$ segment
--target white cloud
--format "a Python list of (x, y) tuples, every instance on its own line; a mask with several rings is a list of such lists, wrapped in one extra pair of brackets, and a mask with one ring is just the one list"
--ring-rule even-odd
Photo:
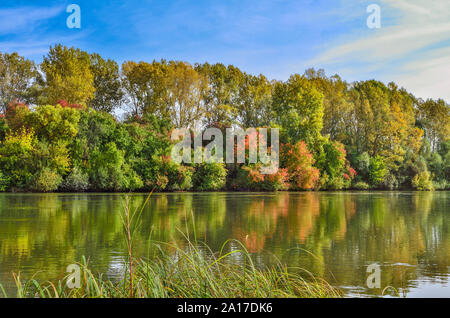
[[(415, 94), (422, 97), (444, 98), (450, 102), (450, 95), (449, 91), (450, 63), (449, 53), (450, 47), (450, 1), (444, 0), (429, 1), (425, 0), (384, 0), (381, 12), (382, 28), (375, 30), (360, 30), (365, 36), (348, 41), (341, 39), (307, 64), (330, 68), (338, 72), (342, 70), (356, 74), (367, 74), (369, 69), (380, 80), (388, 81), (395, 80)], [(390, 25), (384, 25), (382, 21), (389, 21)]]
[(403, 65), (401, 69), (403, 73), (392, 79), (397, 82), (402, 86), (413, 89), (414, 94), (423, 98), (442, 98), (448, 102), (450, 102), (450, 47), (433, 50), (422, 56), (420, 63), (416, 61)]
[(30, 31), (36, 26), (43, 21), (47, 20), (59, 14), (63, 11), (63, 8), (58, 6), (58, 7), (43, 8), (31, 7), (26, 7), (6, 9), (0, 9), (0, 34), (10, 34), (22, 32), (26, 31)]

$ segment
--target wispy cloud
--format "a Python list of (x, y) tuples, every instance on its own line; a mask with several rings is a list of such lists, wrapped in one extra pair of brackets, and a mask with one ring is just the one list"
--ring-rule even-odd
[[(319, 65), (337, 72), (344, 70), (348, 76), (356, 78), (360, 75), (366, 76), (369, 72), (382, 80), (395, 80), (413, 92), (425, 98), (431, 97), (435, 98), (440, 97), (450, 100), (450, 60), (447, 56), (450, 50), (450, 1), (404, 0), (383, 0), (381, 6), (382, 28), (377, 30), (365, 30), (353, 36), (353, 40), (338, 39), (333, 46), (307, 62), (312, 65)], [(392, 19), (388, 25), (383, 25), (383, 19), (388, 11)], [(439, 78), (439, 85), (435, 82)]]
[(63, 11), (63, 7), (59, 6), (55, 7), (25, 7), (5, 9), (0, 9), (0, 34), (9, 34), (31, 31), (42, 22), (54, 17), (58, 15)]
[(86, 29), (76, 31), (72, 31), (67, 28), (65, 23), (66, 19), (65, 6), (61, 4), (51, 6), (37, 3), (33, 6), (20, 6), (0, 9), (0, 51), (9, 52), (17, 52), (21, 55), (36, 60), (41, 60), (43, 55), (47, 53), (50, 46), (58, 43), (62, 43), (71, 46), (76, 46), (81, 44), (83, 39), (87, 37), (90, 31)]

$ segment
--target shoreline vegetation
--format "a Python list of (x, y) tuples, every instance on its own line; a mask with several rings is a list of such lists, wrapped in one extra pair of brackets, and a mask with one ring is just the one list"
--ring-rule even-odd
[[(233, 65), (213, 64), (191, 64), (179, 61), (125, 62), (120, 67), (116, 62), (78, 49), (54, 45), (39, 65), (16, 54), (0, 53), (0, 192), (148, 192), (153, 189), (158, 192), (185, 191), (286, 191), (337, 190), (450, 190), (450, 106), (445, 100), (423, 100), (393, 83), (386, 84), (373, 80), (348, 83), (337, 75), (327, 76), (323, 70), (308, 69), (303, 75), (295, 74), (285, 81), (269, 80), (265, 76), (248, 74)], [(215, 127), (223, 132), (228, 128), (256, 128), (255, 134), (259, 135), (258, 128), (280, 129), (279, 171), (275, 174), (265, 175), (260, 173), (262, 162), (250, 163), (248, 156), (249, 139), (257, 136), (245, 136), (245, 163), (226, 164), (218, 163), (176, 164), (170, 157), (175, 141), (170, 138), (174, 128), (195, 128)]]

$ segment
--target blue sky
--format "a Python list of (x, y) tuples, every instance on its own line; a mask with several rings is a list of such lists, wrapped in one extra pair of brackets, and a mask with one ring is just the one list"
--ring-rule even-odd
[[(239, 1), (235, 0), (208, 1), (202, 0), (130, 0), (126, 1), (112, 0), (46, 0), (11, 1), (2, 0), (0, 6), (0, 52), (17, 52), (36, 61), (41, 61), (49, 46), (58, 43), (76, 47), (114, 59), (120, 63), (126, 60), (176, 59), (191, 62), (218, 62), (233, 64), (250, 73), (262, 73), (272, 79), (287, 79), (290, 74), (301, 73), (308, 67), (324, 68), (329, 75), (337, 73), (349, 81), (369, 79), (374, 78), (386, 82), (395, 81), (418, 96), (450, 99), (450, 1), (446, 0), (272, 0)], [(81, 7), (81, 29), (69, 29), (66, 25), (66, 7), (73, 2)], [(381, 29), (369, 29), (366, 24), (368, 4), (379, 4), (381, 11)]]

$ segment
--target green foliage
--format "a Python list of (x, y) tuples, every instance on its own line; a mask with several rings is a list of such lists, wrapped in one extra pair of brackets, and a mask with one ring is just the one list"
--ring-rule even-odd
[(90, 183), (93, 189), (101, 191), (106, 191), (135, 190), (143, 187), (142, 179), (136, 173), (125, 161), (124, 156), (124, 152), (117, 148), (117, 144), (110, 142), (103, 147), (93, 150), (89, 159), (88, 172), (90, 179)]
[(321, 140), (321, 131), (323, 127), (323, 95), (304, 77), (297, 74), (291, 76), (287, 82), (277, 82), (274, 87), (272, 106), (276, 123), (282, 127), (283, 138), (283, 142), (289, 142), (294, 143), (301, 140), (305, 141), (309, 148), (315, 150), (318, 142)]
[(46, 105), (44, 106), (39, 106), (32, 112), (28, 112), (24, 118), (24, 124), (30, 127), (32, 127), (36, 134), (40, 139), (44, 139), (48, 141), (53, 142), (60, 140), (65, 140), (67, 141), (76, 136), (78, 132), (78, 125), (80, 118), (80, 112), (76, 109), (63, 107), (59, 105), (54, 106)]
[(6, 137), (6, 136), (9, 132), (9, 128), (6, 120), (0, 116), (0, 142), (4, 141)]
[[(191, 64), (178, 61), (124, 62), (121, 69), (115, 61), (103, 59), (99, 54), (90, 54), (78, 49), (55, 44), (39, 66), (15, 53), (0, 55), (0, 165), (5, 186), (12, 190), (34, 190), (37, 185), (45, 191), (54, 191), (55, 182), (62, 178), (60, 189), (66, 191), (99, 191), (158, 190), (181, 191), (193, 189), (205, 191), (225, 188), (225, 177), (229, 188), (246, 190), (321, 189), (345, 189), (357, 185), (387, 189), (410, 188), (425, 182), (425, 172), (430, 172), (429, 180), (439, 189), (448, 188), (450, 181), (450, 107), (443, 99), (422, 101), (393, 83), (386, 84), (374, 80), (347, 83), (337, 75), (327, 77), (323, 70), (308, 69), (304, 75), (294, 74), (286, 81), (270, 81), (262, 75), (247, 74), (233, 65), (215, 64)], [(262, 164), (204, 165), (193, 167), (173, 163), (170, 159), (171, 147), (170, 133), (173, 127), (190, 127), (197, 124), (218, 127), (223, 130), (230, 126), (279, 128), (285, 149), (281, 152), (281, 167), (275, 175), (262, 175), (259, 171)], [(128, 107), (121, 122), (110, 113), (123, 103)]]
[(88, 174), (84, 172), (78, 167), (74, 167), (70, 174), (68, 175), (62, 183), (60, 187), (61, 190), (71, 192), (82, 192), (86, 191), (91, 188), (90, 187), (89, 178)]
[(363, 153), (357, 156), (356, 161), (355, 167), (358, 173), (358, 176), (365, 179), (366, 180), (368, 180), (370, 172), (370, 162), (371, 158), (369, 154), (367, 152), (363, 152)]
[(0, 170), (0, 192), (2, 192), (6, 191), (9, 187), (10, 183), (10, 179), (8, 177), (4, 176), (2, 172)]
[(36, 88), (37, 82), (41, 80), (41, 77), (34, 62), (26, 59), (20, 56), (16, 53), (9, 54), (0, 52), (0, 114), (5, 112), (9, 104), (15, 102), (31, 102), (34, 97), (33, 95)]
[(119, 66), (115, 61), (109, 60), (105, 60), (98, 54), (92, 54), (88, 57), (90, 58), (90, 70), (93, 75), (93, 84), (95, 91), (93, 98), (88, 102), (88, 106), (96, 110), (104, 111), (110, 113), (119, 106), (123, 99), (124, 95), (120, 79)]
[(22, 129), (21, 131), (7, 135), (5, 141), (1, 143), (0, 152), (0, 166), (5, 177), (9, 179), (12, 187), (21, 188), (25, 188), (29, 186), (35, 172), (35, 168), (33, 158), (33, 154), (36, 143), (36, 139), (33, 131), (29, 131)]
[(370, 181), (373, 186), (378, 186), (383, 182), (386, 175), (387, 175), (388, 171), (385, 166), (384, 159), (380, 156), (378, 155), (370, 159), (369, 171), (369, 175)]
[(327, 141), (323, 144), (322, 151), (319, 155), (319, 159), (317, 162), (317, 166), (321, 172), (320, 184), (322, 189), (336, 190), (341, 189), (349, 188), (353, 179), (357, 173), (350, 165), (350, 164), (346, 158), (346, 151), (342, 143), (335, 141)]
[(38, 173), (35, 177), (35, 179), (33, 183), (33, 190), (40, 192), (49, 192), (56, 191), (61, 183), (62, 182), (62, 178), (60, 174), (56, 171), (46, 167), (40, 171)]
[(44, 59), (41, 65), (41, 69), (45, 75), (46, 82), (41, 102), (56, 105), (60, 99), (72, 104), (80, 104), (85, 105), (94, 98), (95, 89), (94, 84), (94, 76), (90, 67), (90, 59), (87, 53), (75, 48), (68, 48), (61, 45), (57, 45), (50, 48), (48, 55)]
[(215, 191), (223, 189), (226, 183), (227, 172), (224, 164), (220, 163), (203, 163), (197, 165), (194, 172), (193, 177), (194, 189), (201, 191)]
[(353, 186), (354, 189), (361, 190), (367, 190), (371, 187), (366, 183), (361, 181), (356, 183)]
[(427, 170), (413, 177), (412, 183), (413, 187), (420, 191), (426, 191), (433, 190), (434, 188), (432, 183), (430, 174)]

